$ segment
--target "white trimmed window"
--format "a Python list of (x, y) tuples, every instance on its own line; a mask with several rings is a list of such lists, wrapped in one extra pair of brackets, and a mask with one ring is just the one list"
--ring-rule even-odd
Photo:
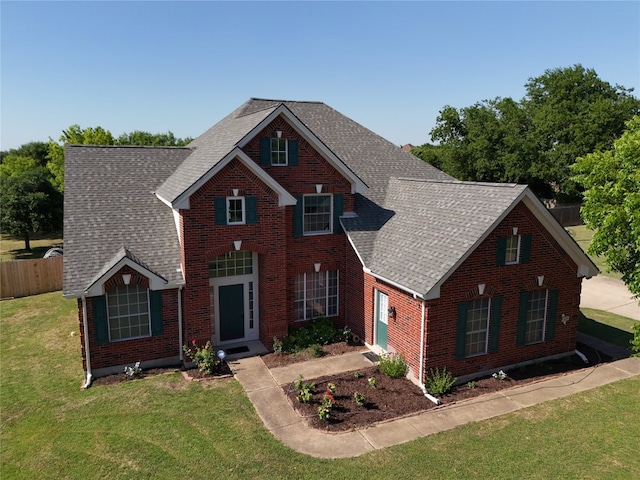
[(248, 275), (253, 273), (253, 255), (251, 251), (241, 250), (237, 251), (234, 251), (223, 254), (209, 261), (209, 278), (216, 278), (241, 275)]
[(520, 235), (511, 235), (506, 237), (505, 264), (515, 264), (519, 262), (520, 258)]
[(329, 271), (298, 274), (295, 276), (294, 295), (294, 315), (296, 321), (302, 321), (322, 317), (328, 317), (338, 315), (338, 295), (339, 273), (337, 270)]
[(135, 285), (121, 285), (107, 293), (107, 306), (109, 337), (110, 341), (114, 341), (142, 337), (151, 336), (151, 325), (148, 289)]
[(227, 197), (226, 201), (227, 205), (227, 225), (234, 225), (245, 224), (245, 197)]
[(489, 320), (490, 316), (490, 298), (483, 298), (470, 302), (467, 311), (465, 343), (465, 356), (470, 356), (479, 355), (487, 353)]
[(279, 138), (270, 138), (271, 146), (270, 151), (271, 165), (276, 165), (286, 166), (288, 163), (288, 144), (287, 139)]
[(304, 235), (324, 234), (332, 232), (332, 195), (328, 194), (321, 194), (319, 195), (305, 195), (303, 198), (303, 231)]
[(530, 293), (526, 320), (525, 333), (525, 344), (539, 343), (544, 341), (545, 328), (547, 316), (548, 290), (535, 290)]

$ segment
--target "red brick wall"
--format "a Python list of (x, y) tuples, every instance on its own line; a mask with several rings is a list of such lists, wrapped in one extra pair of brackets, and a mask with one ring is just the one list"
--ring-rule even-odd
[[(178, 342), (178, 290), (173, 289), (163, 291), (163, 331), (161, 335), (101, 344), (96, 344), (93, 317), (92, 298), (86, 298), (92, 370), (127, 364), (133, 365), (138, 361), (142, 362), (178, 356), (180, 352)], [(132, 275), (130, 283), (140, 285), (148, 288), (149, 283), (147, 278), (130, 268), (125, 266), (116, 273), (105, 284), (105, 292), (123, 284), (122, 274), (128, 273)], [(82, 301), (78, 298), (78, 313), (82, 351), (83, 367), (86, 371), (86, 356), (83, 321)]]
[[(181, 226), (183, 242), (182, 258), (185, 277), (185, 338), (205, 342), (211, 338), (212, 332), (209, 291), (208, 261), (218, 255), (233, 250), (233, 240), (243, 240), (242, 248), (258, 252), (259, 335), (262, 342), (270, 349), (274, 335), (281, 338), (287, 334), (288, 326), (294, 324), (294, 278), (296, 273), (313, 272), (315, 263), (321, 263), (321, 271), (340, 270), (339, 316), (335, 318), (337, 327), (344, 324), (345, 292), (344, 272), (346, 249), (346, 237), (343, 233), (293, 238), (293, 207), (279, 207), (276, 193), (260, 180), (239, 160), (234, 159), (190, 198), (190, 209), (181, 211)], [(344, 193), (344, 211), (354, 210), (350, 184), (282, 119), (278, 118), (244, 148), (246, 154), (293, 195), (315, 193), (315, 184), (323, 183), (323, 193)], [(232, 189), (239, 189), (239, 196), (257, 196), (258, 220), (256, 225), (215, 225), (214, 198), (232, 196)], [(283, 130), (283, 138), (297, 138), (299, 142), (299, 166), (266, 166), (259, 163), (260, 157), (259, 138), (271, 135), (276, 128)]]

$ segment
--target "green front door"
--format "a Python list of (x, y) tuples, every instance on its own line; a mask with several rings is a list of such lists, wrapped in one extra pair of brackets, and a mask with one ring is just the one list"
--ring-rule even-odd
[(244, 329), (244, 300), (243, 296), (244, 284), (236, 284), (238, 285), (219, 286), (219, 293), (220, 332), (220, 341), (224, 342), (227, 341), (244, 338), (245, 334)]
[(376, 291), (376, 344), (385, 350), (387, 350), (388, 336), (388, 296), (380, 291)]

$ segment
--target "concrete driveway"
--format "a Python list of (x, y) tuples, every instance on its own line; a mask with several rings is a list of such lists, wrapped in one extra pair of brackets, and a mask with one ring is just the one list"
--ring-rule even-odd
[(640, 321), (640, 306), (637, 299), (634, 299), (623, 281), (600, 275), (582, 282), (581, 307), (596, 309), (606, 311)]

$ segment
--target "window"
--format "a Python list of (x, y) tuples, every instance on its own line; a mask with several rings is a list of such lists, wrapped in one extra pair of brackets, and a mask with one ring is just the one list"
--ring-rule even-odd
[(149, 301), (148, 290), (137, 285), (122, 285), (107, 293), (107, 305), (109, 337), (110, 341), (120, 340), (147, 336), (151, 336), (151, 327), (149, 311)]
[(487, 350), (487, 346), (489, 321), (490, 299), (486, 298), (471, 301), (467, 310), (465, 349), (465, 356), (469, 356), (485, 354)]
[(490, 298), (486, 297), (458, 304), (458, 312), (456, 342), (456, 358), (460, 359), (490, 353), (498, 352), (500, 316), (502, 300), (502, 296), (495, 296)]
[(227, 197), (227, 225), (241, 224), (245, 224), (245, 201), (244, 197)]
[(505, 238), (506, 239), (505, 264), (511, 264), (518, 263), (519, 259), (520, 245), (520, 235), (512, 235)]
[(303, 197), (303, 229), (304, 235), (327, 233), (331, 233), (332, 229), (332, 199), (331, 195), (307, 195)]
[(286, 139), (278, 138), (271, 138), (270, 142), (271, 146), (270, 152), (271, 165), (288, 165), (288, 143)]
[(530, 344), (544, 341), (544, 336), (546, 319), (548, 292), (547, 290), (532, 291), (529, 297), (525, 331), (525, 344)]
[(209, 262), (209, 277), (214, 278), (231, 276), (253, 274), (253, 256), (252, 251), (240, 250), (238, 251), (233, 251), (219, 256)]
[(294, 315), (296, 321), (310, 320), (316, 318), (334, 316), (338, 314), (338, 282), (339, 275), (337, 270), (331, 271), (297, 274), (295, 278), (294, 292)]

